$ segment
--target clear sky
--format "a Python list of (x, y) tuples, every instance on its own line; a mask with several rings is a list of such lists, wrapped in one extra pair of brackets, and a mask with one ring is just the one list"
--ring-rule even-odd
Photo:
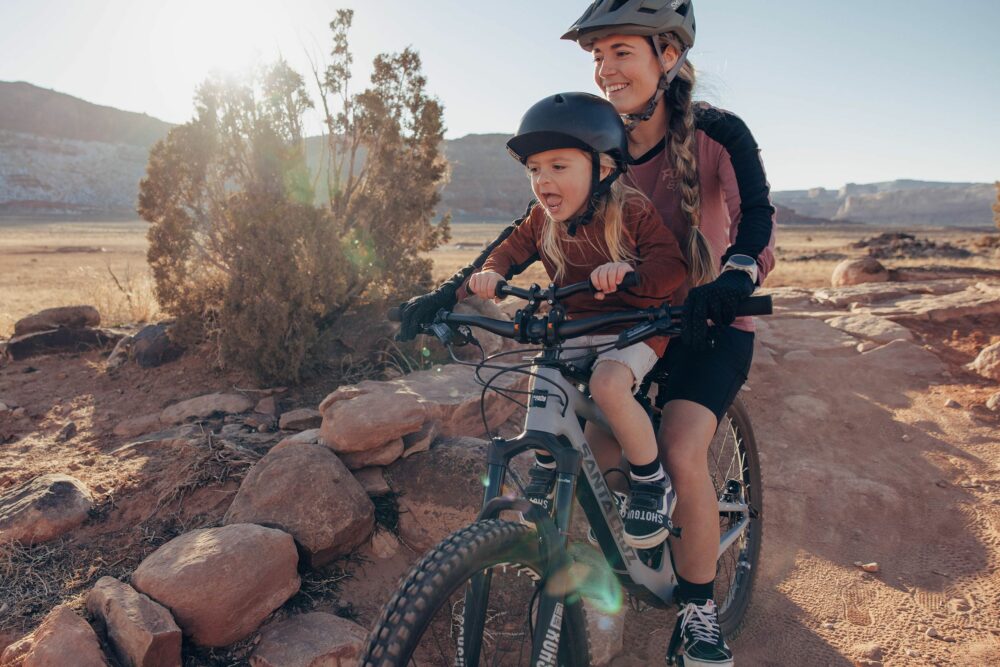
[[(702, 72), (700, 97), (740, 114), (756, 135), (773, 188), (788, 189), (907, 178), (953, 181), (993, 181), (1000, 177), (1000, 52), (997, 48), (1000, 0), (696, 0), (699, 33), (692, 59)], [(588, 54), (558, 38), (587, 5), (584, 0), (366, 0), (362, 2), (295, 0), (0, 0), (0, 81), (25, 81), (93, 101), (179, 123), (191, 118), (193, 90), (212, 68), (233, 69), (257, 57), (268, 61), (280, 52), (304, 75), (308, 70), (307, 52), (319, 59), (330, 49), (328, 24), (338, 7), (352, 6), (356, 13), (351, 39), (361, 87), (374, 54), (413, 45), (421, 54), (430, 92), (444, 102), (449, 138), (484, 132), (511, 132), (525, 109), (544, 95), (567, 90), (595, 91)]]

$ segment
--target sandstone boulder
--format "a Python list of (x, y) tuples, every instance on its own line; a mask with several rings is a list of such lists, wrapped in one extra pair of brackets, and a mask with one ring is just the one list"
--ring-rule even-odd
[(13, 335), (18, 336), (60, 328), (73, 328), (96, 327), (100, 325), (101, 317), (97, 309), (89, 305), (81, 305), (77, 306), (69, 306), (46, 309), (16, 321)]
[(831, 279), (831, 286), (840, 287), (876, 282), (887, 282), (889, 278), (889, 272), (882, 264), (875, 259), (870, 257), (844, 260), (835, 267)]
[(366, 467), (352, 472), (354, 476), (368, 496), (381, 496), (392, 492), (385, 478), (382, 467)]
[(251, 400), (240, 394), (233, 394), (213, 393), (189, 399), (170, 406), (163, 410), (160, 415), (160, 421), (164, 424), (178, 424), (192, 418), (205, 418), (217, 413), (236, 414), (250, 410), (254, 405)]
[(338, 557), (349, 553), (366, 541), (374, 527), (374, 506), (361, 486), (332, 451), (320, 444), (297, 444), (279, 449), (273, 449), (254, 466), (244, 480), (224, 519), (225, 524), (253, 523), (278, 528), (292, 535), (299, 546), (306, 564), (311, 567), (318, 567)]
[(262, 630), (259, 643), (250, 658), (250, 666), (255, 667), (355, 667), (365, 646), (368, 633), (366, 629), (346, 619), (322, 612), (312, 612), (298, 615), (268, 626)]
[(137, 592), (130, 586), (110, 577), (102, 577), (87, 596), (86, 605), (91, 615), (99, 619), (105, 626), (109, 643), (121, 663), (130, 667), (172, 667), (181, 665), (181, 631), (168, 610), (148, 597)]
[(855, 336), (878, 342), (887, 343), (895, 339), (912, 340), (913, 336), (909, 329), (885, 318), (863, 314), (836, 316), (825, 320), (826, 324)]
[(296, 570), (298, 559), (293, 538), (282, 531), (250, 524), (234, 524), (216, 528), (200, 529), (188, 532), (163, 545), (144, 560), (134, 572), (132, 578), (133, 587), (170, 609), (177, 623), (195, 644), (206, 646), (225, 646), (244, 638), (254, 631), (266, 617), (298, 591), (301, 582)]
[(383, 445), (419, 429), (425, 421), (426, 410), (418, 395), (397, 381), (385, 382), (365, 381), (356, 386), (340, 388), (325, 398), (319, 407), (324, 417), (320, 431), (321, 439), (339, 453), (363, 452)]
[(1000, 381), (1000, 343), (995, 343), (982, 349), (973, 362), (968, 365), (969, 370), (973, 371), (984, 377), (998, 381)]
[(417, 456), (399, 460), (385, 470), (392, 488), (400, 496), (399, 533), (404, 543), (418, 552), (426, 551), (446, 536), (474, 520), (481, 506), (483, 493), (481, 478), (486, 468), (486, 442), (475, 438), (440, 438), (429, 451)]
[(320, 429), (310, 429), (282, 439), (271, 451), (276, 451), (288, 446), (293, 446), (297, 444), (315, 444), (320, 442)]
[(319, 428), (322, 423), (322, 414), (317, 410), (309, 408), (300, 408), (282, 414), (279, 421), (279, 428), (282, 430), (288, 430), (301, 431)]
[(344, 465), (351, 471), (373, 466), (386, 466), (400, 458), (404, 452), (404, 444), (402, 439), (396, 439), (392, 441), (374, 449), (362, 452), (341, 454), (340, 457)]
[(74, 612), (68, 605), (61, 605), (54, 608), (31, 634), (8, 646), (0, 656), (0, 667), (107, 667), (108, 663), (101, 650), (96, 634), (88, 623)]
[(38, 477), (0, 493), (0, 544), (17, 541), (26, 544), (35, 544), (54, 539), (75, 528), (85, 521), (93, 504), (91, 493), (83, 483), (73, 477), (62, 474), (51, 474)]
[(434, 440), (437, 436), (440, 429), (438, 422), (434, 421), (429, 421), (423, 425), (419, 431), (409, 434), (403, 436), (404, 450), (401, 456), (406, 457), (428, 450)]

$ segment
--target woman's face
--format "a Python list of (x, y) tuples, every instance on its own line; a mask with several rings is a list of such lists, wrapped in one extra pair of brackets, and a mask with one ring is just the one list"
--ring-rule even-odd
[[(592, 167), (591, 156), (581, 150), (569, 148), (551, 150), (531, 155), (526, 162), (526, 167), (534, 195), (552, 219), (557, 222), (563, 222), (583, 212), (590, 194)], [(608, 169), (601, 167), (602, 178), (607, 175)]]
[(657, 61), (655, 53), (647, 38), (633, 35), (612, 35), (595, 40), (592, 51), (595, 82), (607, 98), (621, 114), (641, 112), (655, 92), (661, 74), (676, 63), (678, 55), (674, 47), (668, 47), (663, 54), (663, 68)]

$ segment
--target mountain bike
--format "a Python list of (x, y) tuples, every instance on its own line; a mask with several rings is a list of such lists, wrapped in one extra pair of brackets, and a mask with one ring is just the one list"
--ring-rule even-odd
[[(657, 335), (678, 336), (684, 307), (663, 307), (622, 311), (578, 320), (567, 320), (561, 300), (594, 287), (587, 281), (558, 288), (518, 288), (502, 281), (497, 287), (497, 297), (517, 296), (526, 302), (511, 321), (443, 311), (421, 332), (436, 336), (450, 351), (455, 345), (477, 344), (471, 326), (538, 347), (526, 363), (500, 364), (499, 357), (525, 353), (524, 349), (496, 353), (474, 364), (483, 391), (494, 390), (513, 400), (524, 394), (526, 413), (523, 433), (511, 439), (492, 437), (488, 446), (482, 508), (475, 522), (447, 537), (413, 566), (385, 607), (372, 632), (360, 664), (369, 667), (397, 667), (405, 665), (515, 665), (584, 667), (590, 664), (585, 607), (596, 616), (623, 613), (626, 598), (637, 607), (671, 608), (676, 580), (668, 541), (653, 549), (638, 550), (626, 544), (620, 510), (584, 436), (583, 425), (588, 420), (611, 430), (587, 391), (591, 361), (604, 349), (622, 348)], [(720, 425), (709, 451), (711, 472), (718, 495), (720, 534), (717, 586), (721, 628), (728, 638), (737, 634), (749, 604), (762, 541), (762, 492), (758, 454), (746, 409), (737, 399)], [(548, 451), (556, 460), (556, 491), (551, 517), (523, 497), (523, 485), (511, 462), (517, 455), (534, 449)], [(611, 344), (570, 360), (563, 359), (567, 341), (616, 324), (632, 324)], [(570, 536), (574, 498), (582, 509), (600, 552)], [(493, 385), (505, 373), (529, 374), (531, 387), (521, 392)], [(648, 394), (658, 378), (644, 380), (637, 396), (657, 426), (659, 405)], [(770, 296), (747, 298), (740, 310), (741, 316), (770, 314)], [(676, 627), (666, 660), (677, 665), (678, 633)], [(627, 274), (621, 288), (635, 286), (635, 274)], [(682, 529), (670, 525), (671, 534), (682, 540)], [(487, 380), (484, 370), (496, 371)]]

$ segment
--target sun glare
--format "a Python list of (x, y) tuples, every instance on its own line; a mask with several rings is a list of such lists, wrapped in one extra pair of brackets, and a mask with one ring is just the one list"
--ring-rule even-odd
[(191, 2), (185, 0), (180, 2), (165, 4), (150, 27), (151, 49), (156, 49), (154, 55), (158, 61), (157, 72), (164, 84), (172, 83), (191, 88), (207, 78), (210, 73), (237, 74), (258, 63), (273, 61), (281, 51), (280, 44), (286, 17), (275, 11), (275, 3), (258, 0), (214, 0)]

